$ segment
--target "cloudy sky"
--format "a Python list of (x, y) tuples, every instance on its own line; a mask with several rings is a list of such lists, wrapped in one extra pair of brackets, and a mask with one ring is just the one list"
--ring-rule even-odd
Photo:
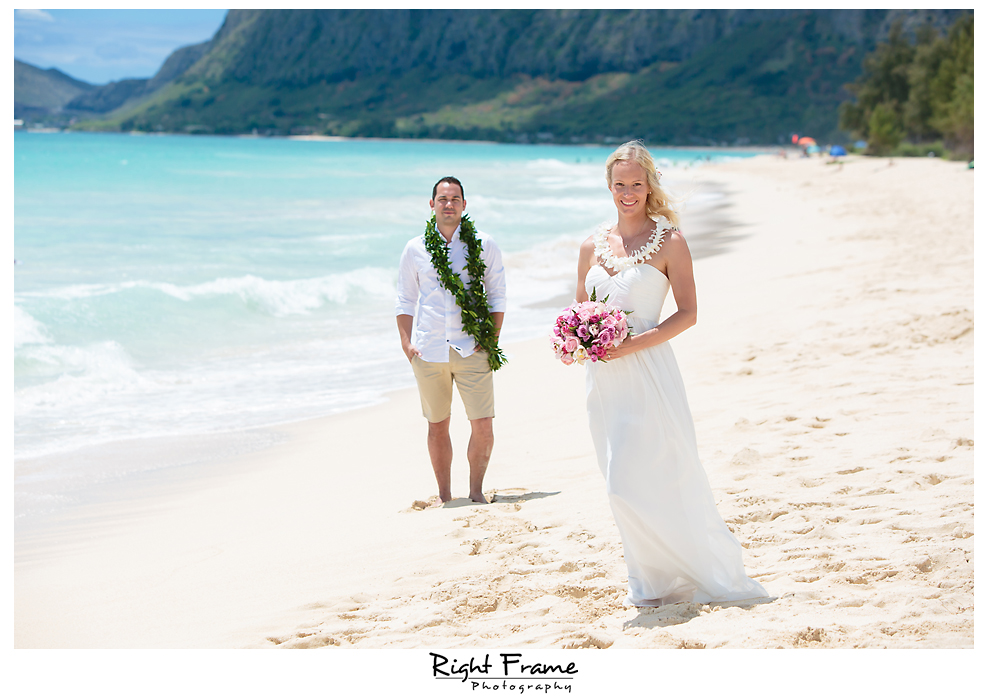
[(64, 9), (60, 10), (14, 10), (14, 57), (43, 69), (55, 68), (75, 78), (94, 84), (101, 84), (125, 78), (146, 78), (154, 75), (171, 52), (178, 48), (210, 39), (220, 27), (227, 11), (214, 9), (202, 10), (167, 9), (163, 10), (97, 10)]

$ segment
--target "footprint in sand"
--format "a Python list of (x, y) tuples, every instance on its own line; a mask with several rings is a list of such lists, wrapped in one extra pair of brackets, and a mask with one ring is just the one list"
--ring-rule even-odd
[(748, 466), (753, 465), (762, 460), (762, 456), (755, 450), (748, 448), (744, 448), (733, 456), (730, 463), (731, 466)]
[(817, 643), (823, 643), (827, 637), (825, 630), (821, 628), (817, 628), (807, 627), (806, 629), (796, 634), (793, 643), (796, 646), (804, 646)]
[(409, 510), (406, 511), (422, 511), (427, 509), (439, 507), (443, 505), (438, 496), (434, 496), (426, 500), (414, 500)]
[(614, 640), (607, 636), (596, 634), (590, 634), (565, 643), (562, 647), (565, 650), (591, 648), (605, 649), (610, 647), (614, 644)]
[(706, 649), (707, 646), (705, 642), (690, 640), (681, 640), (676, 647), (678, 649)]

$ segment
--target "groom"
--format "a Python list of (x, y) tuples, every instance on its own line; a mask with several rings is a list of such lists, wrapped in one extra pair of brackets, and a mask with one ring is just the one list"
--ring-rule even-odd
[(424, 416), (428, 422), (427, 446), (442, 503), (452, 500), (450, 479), (453, 451), (449, 432), (453, 382), (457, 387), (472, 427), (467, 453), (470, 470), (470, 500), (486, 503), (481, 487), (494, 443), (492, 420), (494, 416), (493, 374), (506, 360), (497, 343), (505, 311), (505, 274), (500, 251), (490, 236), (477, 232), (465, 213), (466, 203), (462, 184), (456, 177), (444, 177), (434, 185), (429, 203), (433, 213), (424, 233), (408, 242), (402, 254), (399, 267), (396, 313), (402, 348), (411, 363), (418, 387)]

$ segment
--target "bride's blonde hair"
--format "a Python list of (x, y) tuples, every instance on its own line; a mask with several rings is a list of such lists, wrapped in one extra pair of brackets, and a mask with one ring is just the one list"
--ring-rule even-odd
[(645, 170), (649, 191), (646, 201), (646, 212), (647, 216), (654, 219), (660, 216), (666, 217), (674, 227), (679, 227), (679, 216), (675, 208), (675, 204), (671, 196), (662, 188), (652, 156), (640, 140), (635, 140), (626, 143), (617, 148), (608, 158), (606, 162), (606, 178), (610, 190), (612, 183), (612, 171), (615, 163), (620, 161), (637, 163)]

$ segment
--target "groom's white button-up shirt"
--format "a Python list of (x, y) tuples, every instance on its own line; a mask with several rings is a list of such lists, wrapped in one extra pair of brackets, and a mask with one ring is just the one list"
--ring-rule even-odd
[[(461, 311), (453, 295), (442, 287), (425, 244), (424, 234), (409, 241), (402, 254), (399, 265), (397, 292), (396, 315), (409, 315), (415, 317), (412, 341), (425, 362), (448, 363), (450, 347), (464, 357), (473, 355), (476, 341), (464, 331), (461, 319)], [(482, 245), (482, 259), (485, 264), (484, 285), (491, 312), (504, 312), (506, 308), (505, 273), (500, 250), (491, 238), (478, 231), (477, 236)], [(460, 276), (466, 286), (470, 283), (466, 268), (467, 245), (461, 240), (459, 225), (447, 247), (451, 269)]]

